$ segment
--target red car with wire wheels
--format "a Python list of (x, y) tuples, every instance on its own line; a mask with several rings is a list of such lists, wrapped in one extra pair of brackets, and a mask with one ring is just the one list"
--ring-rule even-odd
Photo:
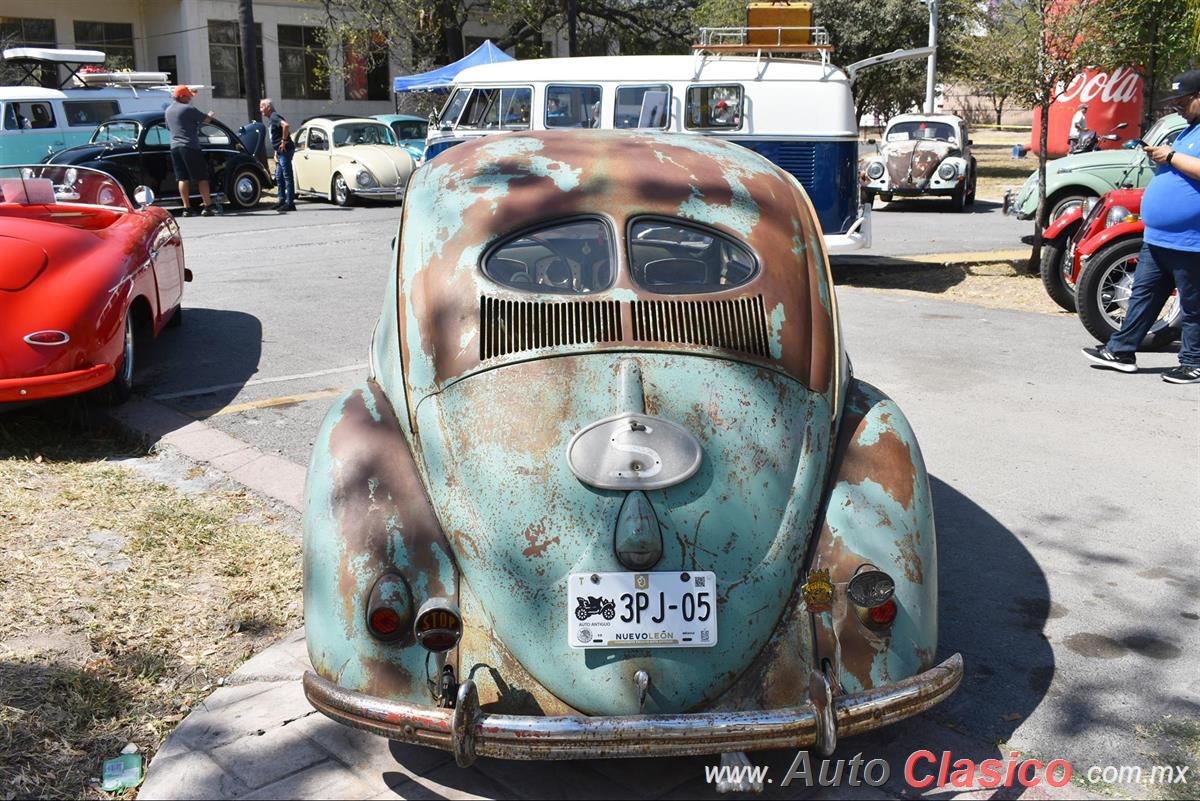
[(183, 284), (188, 279), (179, 227), (167, 211), (149, 205), (154, 196), (146, 187), (139, 188), (137, 206), (110, 175), (91, 169), (61, 165), (0, 166), (0, 334), (0, 404), (41, 400), (102, 389), (116, 403), (130, 397), (137, 343), (180, 321)]
[[(1143, 244), (1144, 225), (1139, 214), (1144, 188), (1124, 188), (1109, 192), (1061, 215), (1045, 230), (1042, 254), (1041, 276), (1049, 296), (1064, 309), (1077, 312), (1085, 328), (1099, 341), (1106, 342), (1123, 321), (1132, 287), (1138, 256)], [(1143, 349), (1162, 347), (1179, 337), (1181, 311), (1174, 293), (1142, 344)]]

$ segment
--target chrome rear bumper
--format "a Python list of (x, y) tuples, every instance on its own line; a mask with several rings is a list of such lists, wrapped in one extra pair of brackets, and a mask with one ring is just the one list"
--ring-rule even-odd
[(460, 686), (456, 708), (450, 709), (390, 701), (347, 690), (309, 671), (302, 682), (307, 698), (317, 710), (338, 722), (395, 740), (452, 751), (460, 765), (469, 765), (477, 756), (533, 760), (693, 755), (780, 748), (801, 748), (819, 745), (831, 751), (835, 737), (849, 736), (885, 726), (928, 710), (953, 693), (962, 680), (962, 657), (956, 653), (939, 665), (893, 685), (835, 698), (827, 709), (818, 694), (799, 706), (763, 711), (595, 717), (579, 716), (544, 717), (499, 715), (481, 712), (473, 682), (467, 681)]

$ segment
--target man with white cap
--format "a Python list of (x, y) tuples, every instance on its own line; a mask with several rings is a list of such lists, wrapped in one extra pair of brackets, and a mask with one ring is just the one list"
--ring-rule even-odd
[(1173, 289), (1177, 289), (1182, 315), (1182, 329), (1179, 366), (1162, 374), (1163, 381), (1180, 384), (1200, 384), (1200, 70), (1192, 70), (1173, 77), (1170, 95), (1163, 100), (1176, 109), (1189, 125), (1169, 144), (1144, 148), (1147, 155), (1160, 166), (1144, 193), (1141, 205), (1141, 216), (1145, 225), (1144, 245), (1140, 253), (1125, 317), (1120, 330), (1111, 337), (1105, 346), (1083, 349), (1085, 356), (1099, 366), (1124, 372), (1137, 372), (1135, 350), (1156, 320)]
[(170, 146), (172, 165), (178, 181), (178, 187), (183, 208), (182, 216), (192, 216), (190, 201), (190, 182), (196, 182), (203, 202), (202, 216), (209, 216), (221, 213), (220, 207), (214, 207), (211, 199), (208, 166), (199, 142), (199, 125), (212, 121), (213, 112), (206, 114), (189, 104), (195, 94), (186, 84), (175, 87), (172, 93), (174, 101), (165, 111), (165, 121), (171, 135)]

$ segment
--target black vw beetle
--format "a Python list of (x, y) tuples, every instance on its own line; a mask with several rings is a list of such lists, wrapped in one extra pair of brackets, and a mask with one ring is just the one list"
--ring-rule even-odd
[[(45, 159), (45, 163), (84, 166), (107, 172), (119, 181), (131, 197), (137, 186), (149, 186), (162, 206), (181, 206), (178, 187), (170, 156), (170, 135), (163, 112), (138, 112), (114, 116), (97, 127), (89, 142), (53, 153)], [(226, 126), (214, 120), (200, 125), (199, 134), (202, 149), (208, 163), (213, 194), (223, 194), (225, 202), (240, 208), (249, 208), (258, 204), (264, 187), (274, 186), (273, 179), (251, 150)]]

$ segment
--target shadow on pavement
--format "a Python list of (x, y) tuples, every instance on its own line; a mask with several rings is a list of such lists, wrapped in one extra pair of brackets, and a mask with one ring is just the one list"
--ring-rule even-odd
[(176, 401), (186, 399), (190, 415), (205, 418), (204, 410), (218, 409), (230, 402), (257, 372), (261, 357), (262, 325), (257, 317), (243, 312), (219, 309), (185, 307), (182, 327), (165, 329), (157, 339), (143, 347), (135, 383), (136, 392), (152, 399)]
[[(930, 197), (896, 198), (889, 202), (879, 201), (873, 205), (873, 213), (921, 212), (959, 215), (953, 209), (950, 197), (932, 196)], [(997, 214), (1002, 212), (1002, 204), (997, 202), (978, 199), (973, 204), (966, 206), (963, 216), (982, 214)]]
[[(978, 762), (1008, 757), (1004, 745), (1022, 721), (1029, 717), (1046, 696), (1055, 672), (1055, 659), (1043, 629), (1047, 619), (1061, 614), (1051, 600), (1046, 578), (1038, 563), (1017, 537), (977, 504), (942, 480), (931, 477), (939, 545), (940, 660), (958, 651), (965, 661), (963, 685), (946, 702), (921, 716), (840, 743), (833, 758), (849, 759), (860, 752), (865, 760), (884, 758), (890, 767), (890, 778), (882, 788), (890, 794), (910, 791), (904, 781), (904, 762), (913, 751), (927, 749)], [(716, 755), (687, 758), (655, 758), (535, 763), (482, 759), (465, 771), (450, 763), (433, 771), (423, 790), (448, 797), (462, 792), (528, 798), (604, 798), (719, 797), (705, 781), (704, 767), (720, 762)], [(802, 780), (794, 779), (787, 788), (780, 786), (797, 754), (793, 750), (751, 753), (752, 764), (769, 766), (773, 780), (762, 797), (795, 798), (809, 794)], [(391, 743), (398, 770), (383, 776), (388, 785), (404, 796), (414, 791), (411, 765), (429, 762), (428, 749)], [(810, 754), (814, 780), (821, 761), (816, 753)], [(918, 779), (932, 772), (923, 765), (917, 771)]]

